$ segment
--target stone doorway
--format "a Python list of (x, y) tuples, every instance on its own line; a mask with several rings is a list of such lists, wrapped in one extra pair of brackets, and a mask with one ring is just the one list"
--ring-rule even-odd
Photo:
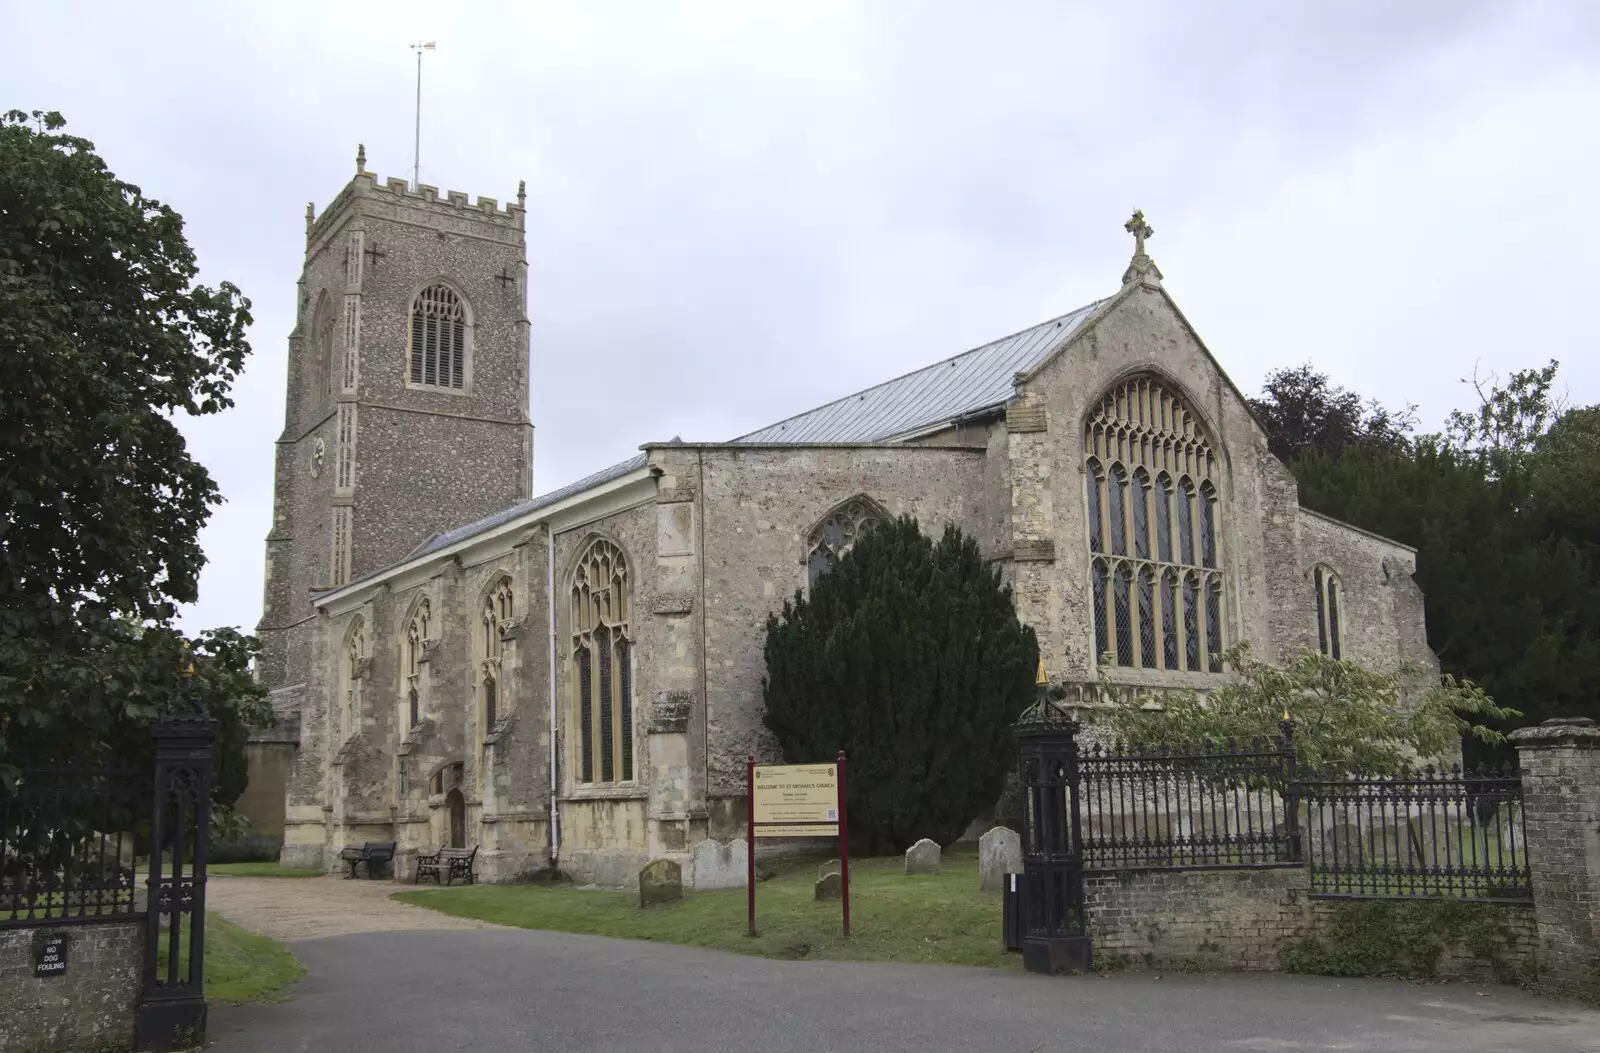
[(446, 797), (449, 828), (449, 847), (467, 848), (465, 830), (465, 800), (459, 788), (453, 788)]

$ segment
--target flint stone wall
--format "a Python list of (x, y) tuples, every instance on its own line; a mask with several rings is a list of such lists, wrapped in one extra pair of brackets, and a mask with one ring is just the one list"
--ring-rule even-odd
[[(1324, 935), (1341, 901), (1310, 900), (1307, 871), (1300, 869), (1233, 871), (1157, 871), (1089, 876), (1084, 886), (1096, 967), (1187, 971), (1210, 970), (1276, 971), (1284, 968), (1283, 950), (1305, 937)], [(1494, 983), (1505, 973), (1536, 974), (1536, 926), (1532, 907), (1490, 906), (1498, 913), (1511, 937), (1493, 947), (1493, 956), (1477, 953), (1483, 947), (1447, 946), (1438, 964), (1438, 978)]]
[[(40, 928), (11, 928), (0, 930), (0, 1053), (37, 1053), (42, 1050), (69, 1053), (131, 1048), (142, 958), (144, 918), (109, 923)], [(67, 971), (58, 975), (43, 978), (34, 976), (35, 940), (41, 935), (67, 937)]]

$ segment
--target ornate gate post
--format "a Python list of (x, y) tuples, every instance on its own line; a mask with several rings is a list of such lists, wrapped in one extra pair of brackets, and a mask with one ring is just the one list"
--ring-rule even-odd
[(1082, 863), (1077, 736), (1078, 724), (1041, 694), (1039, 701), (1025, 712), (1013, 728), (1019, 743), (1020, 774), (1024, 796), (1023, 961), (1029, 971), (1048, 973), (1088, 971), (1092, 965), (1091, 940), (1087, 930)]
[(206, 856), (217, 722), (202, 711), (161, 720), (154, 729), (155, 753), (154, 796), (149, 854), (147, 921), (141, 993), (136, 1017), (135, 1046), (137, 1050), (176, 1050), (204, 1045), (207, 1013), (203, 992)]

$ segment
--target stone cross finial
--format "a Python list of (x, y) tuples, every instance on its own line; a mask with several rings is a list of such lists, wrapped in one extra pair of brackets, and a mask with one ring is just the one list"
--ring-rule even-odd
[(358, 151), (356, 157), (356, 168), (357, 174), (365, 174), (366, 158), (364, 143), (358, 145)]
[(1123, 277), (1123, 284), (1138, 281), (1148, 287), (1159, 287), (1162, 276), (1159, 269), (1146, 253), (1146, 240), (1154, 235), (1154, 231), (1145, 218), (1142, 210), (1135, 210), (1131, 217), (1124, 225), (1124, 229), (1135, 236), (1135, 253)]
[(1147, 223), (1142, 210), (1135, 210), (1130, 219), (1124, 226), (1126, 231), (1134, 235), (1136, 240), (1135, 256), (1142, 256), (1146, 254), (1145, 241), (1154, 235), (1154, 229)]

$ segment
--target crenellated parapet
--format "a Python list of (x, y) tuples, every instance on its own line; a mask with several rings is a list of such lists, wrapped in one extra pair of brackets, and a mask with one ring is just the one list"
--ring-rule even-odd
[(459, 231), (508, 241), (519, 240), (524, 227), (525, 208), (520, 195), (518, 202), (501, 205), (497, 199), (483, 196), (472, 199), (464, 192), (448, 190), (441, 194), (437, 187), (426, 184), (412, 185), (402, 177), (390, 177), (381, 180), (375, 173), (359, 170), (352, 179), (329, 203), (318, 216), (309, 205), (307, 216), (307, 254), (311, 254), (324, 245), (335, 229), (352, 213), (374, 213), (401, 220), (407, 212), (425, 214), (431, 227), (460, 225)]

